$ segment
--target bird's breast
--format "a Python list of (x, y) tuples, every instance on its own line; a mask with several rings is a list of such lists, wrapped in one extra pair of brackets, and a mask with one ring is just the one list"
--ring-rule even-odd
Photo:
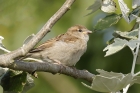
[[(61, 63), (68, 66), (72, 66), (76, 64), (79, 60), (82, 55), (83, 55), (86, 50), (87, 46), (87, 43), (83, 41), (84, 42), (80, 41), (72, 42), (67, 43), (60, 41), (56, 43), (55, 44), (53, 47), (49, 48), (46, 50), (44, 51), (47, 51), (43, 53), (46, 53), (42, 55), (45, 55), (50, 58), (53, 59), (60, 61)], [(45, 59), (45, 56), (44, 57)]]

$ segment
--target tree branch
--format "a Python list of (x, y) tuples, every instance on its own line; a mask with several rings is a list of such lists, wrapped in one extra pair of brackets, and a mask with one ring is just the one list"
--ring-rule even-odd
[(36, 71), (40, 71), (49, 72), (53, 74), (59, 73), (67, 75), (72, 77), (77, 78), (83, 79), (91, 83), (92, 81), (92, 77), (95, 75), (91, 73), (86, 70), (79, 70), (74, 67), (70, 67), (59, 64), (55, 64), (48, 62), (41, 62), (43, 63), (35, 62), (29, 62), (18, 61), (14, 62), (11, 66), (7, 67), (15, 70), (20, 70), (25, 71), (31, 73), (35, 72)]

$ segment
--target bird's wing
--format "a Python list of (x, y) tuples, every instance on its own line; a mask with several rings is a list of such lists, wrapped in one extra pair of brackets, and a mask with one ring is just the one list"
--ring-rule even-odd
[(47, 41), (36, 48), (30, 50), (29, 52), (32, 53), (41, 51), (45, 49), (46, 48), (52, 47), (57, 40), (56, 36), (55, 38), (54, 38), (47, 40)]
[(78, 39), (79, 38), (77, 38), (66, 33), (64, 34), (58, 35), (58, 36), (49, 40), (47, 40), (47, 41), (36, 48), (33, 49), (28, 52), (31, 53), (42, 51), (46, 48), (49, 48), (53, 46), (55, 42), (62, 41), (63, 42), (70, 43), (68, 42), (73, 42)]
[(31, 50), (30, 49), (30, 53), (32, 53), (42, 51), (46, 48), (49, 48), (53, 46), (55, 42), (59, 41), (66, 42), (66, 43), (73, 42), (78, 39), (79, 38), (77, 38), (66, 33), (64, 34), (58, 35), (57, 37), (47, 40), (47, 41), (36, 48), (35, 48)]

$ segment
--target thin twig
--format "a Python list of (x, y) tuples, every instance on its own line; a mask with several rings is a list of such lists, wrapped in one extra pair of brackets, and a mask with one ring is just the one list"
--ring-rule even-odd
[(134, 73), (134, 77), (140, 74), (140, 71), (135, 74)]
[(129, 84), (123, 89), (123, 93), (127, 93), (128, 90), (130, 86), (130, 84)]
[[(133, 53), (133, 62), (131, 72), (131, 73), (134, 77), (134, 72), (137, 59), (139, 50), (140, 44), (140, 43), (137, 43), (136, 51), (134, 55)], [(140, 40), (140, 23), (139, 26), (139, 30), (138, 28), (139, 31), (138, 40)]]
[[(134, 74), (135, 67), (137, 59), (140, 46), (140, 43), (137, 43), (136, 51), (131, 53), (133, 53), (133, 61), (132, 66), (131, 73), (133, 77), (137, 75), (138, 74), (140, 73), (138, 73)], [(124, 92), (122, 93), (127, 93), (128, 90), (130, 86), (130, 84), (128, 85), (124, 88)], [(137, 22), (139, 25), (139, 30), (138, 28), (139, 33), (138, 36), (138, 40), (140, 40), (140, 22), (139, 21)], [(137, 16), (137, 21), (139, 19)]]

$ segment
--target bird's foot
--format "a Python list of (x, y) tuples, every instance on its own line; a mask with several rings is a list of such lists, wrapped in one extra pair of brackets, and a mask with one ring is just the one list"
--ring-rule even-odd
[(59, 73), (62, 73), (62, 70), (65, 65), (61, 63), (61, 62), (57, 60), (53, 60), (54, 62), (54, 64), (56, 64), (60, 65), (60, 68)]
[(62, 63), (61, 62), (57, 60), (53, 60), (55, 65), (56, 64), (62, 65)]

